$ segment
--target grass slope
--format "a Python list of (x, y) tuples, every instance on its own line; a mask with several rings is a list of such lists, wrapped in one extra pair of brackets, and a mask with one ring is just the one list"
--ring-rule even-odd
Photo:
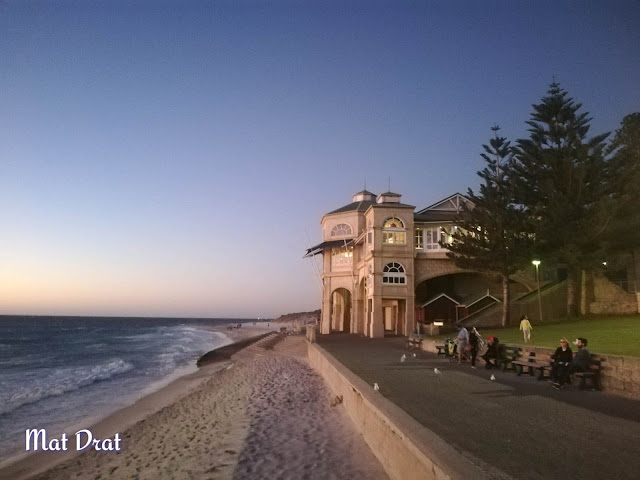
[[(533, 325), (530, 345), (551, 348), (558, 348), (560, 337), (567, 337), (571, 343), (578, 337), (585, 337), (588, 341), (588, 349), (593, 353), (608, 354), (640, 357), (640, 315), (633, 315), (629, 316), (594, 316), (586, 319), (570, 320), (538, 325)], [(519, 331), (519, 320), (514, 320), (517, 325), (513, 327), (489, 329), (478, 329), (484, 338), (494, 334), (503, 343), (524, 344), (522, 332)]]

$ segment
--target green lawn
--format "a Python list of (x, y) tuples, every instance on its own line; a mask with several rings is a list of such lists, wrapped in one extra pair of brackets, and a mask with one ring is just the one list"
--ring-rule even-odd
[[(571, 343), (578, 337), (585, 337), (588, 341), (588, 349), (593, 353), (633, 356), (640, 357), (640, 314), (630, 316), (596, 316), (578, 320), (564, 320), (552, 323), (533, 326), (530, 345), (542, 347), (557, 348), (561, 337), (567, 337)], [(486, 339), (490, 334), (498, 337), (501, 343), (524, 344), (522, 334), (518, 326), (503, 328), (485, 329), (479, 328), (482, 337)], [(443, 339), (454, 334), (439, 337)]]

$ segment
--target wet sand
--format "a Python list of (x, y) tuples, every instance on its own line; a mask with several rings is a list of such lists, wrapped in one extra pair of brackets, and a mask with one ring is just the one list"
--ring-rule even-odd
[[(341, 406), (331, 407), (332, 395), (322, 380), (308, 365), (304, 336), (290, 336), (270, 350), (262, 347), (270, 338), (262, 340), (233, 355), (230, 359), (202, 368), (198, 373), (183, 378), (131, 406), (128, 415), (124, 410), (95, 427), (94, 433), (119, 431), (123, 439), (123, 449), (119, 453), (88, 451), (34, 477), (38, 479), (102, 479), (106, 478), (161, 479), (385, 479), (386, 475)], [(51, 466), (31, 461), (26, 471), (19, 472), (0, 471), (0, 478), (25, 478)], [(145, 419), (131, 425), (143, 401), (151, 402)], [(255, 329), (242, 327), (231, 334), (237, 338), (255, 333)], [(57, 460), (62, 454), (51, 453)], [(173, 398), (168, 392), (173, 388)]]

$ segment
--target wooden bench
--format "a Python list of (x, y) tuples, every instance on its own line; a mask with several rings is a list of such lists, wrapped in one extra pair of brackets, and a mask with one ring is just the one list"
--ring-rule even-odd
[(536, 375), (538, 380), (544, 379), (546, 372), (551, 370), (551, 366), (550, 357), (546, 355), (537, 356), (535, 352), (531, 351), (526, 359), (522, 358), (511, 362), (515, 369), (518, 376), (522, 374), (526, 366), (528, 375)]
[(586, 380), (591, 378), (592, 385), (595, 390), (600, 390), (600, 378), (601, 366), (602, 358), (591, 354), (589, 370), (584, 372), (575, 372), (573, 376), (580, 379), (579, 389), (586, 389)]
[(509, 364), (511, 364), (516, 361), (520, 358), (521, 347), (500, 344), (498, 350), (498, 357), (495, 361), (497, 366), (501, 368), (504, 372), (508, 368)]
[(534, 373), (533, 367), (536, 365), (536, 352), (530, 352), (526, 360), (524, 356), (517, 360), (513, 360), (511, 363), (516, 372), (519, 377), (523, 372), (526, 366), (528, 375), (533, 375)]
[(446, 345), (436, 345), (435, 347), (437, 351), (437, 356), (442, 355), (446, 355), (445, 346)]
[(421, 349), (422, 343), (422, 335), (416, 334), (411, 334), (407, 342), (407, 348), (411, 349), (416, 348)]

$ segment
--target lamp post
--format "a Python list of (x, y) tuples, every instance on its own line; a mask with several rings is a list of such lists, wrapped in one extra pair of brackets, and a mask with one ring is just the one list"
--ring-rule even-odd
[(538, 294), (539, 314), (540, 322), (543, 322), (542, 306), (541, 301), (540, 285), (539, 274), (539, 266), (542, 262), (538, 260), (533, 260), (532, 263), (535, 266), (536, 270), (536, 274), (537, 286)]

